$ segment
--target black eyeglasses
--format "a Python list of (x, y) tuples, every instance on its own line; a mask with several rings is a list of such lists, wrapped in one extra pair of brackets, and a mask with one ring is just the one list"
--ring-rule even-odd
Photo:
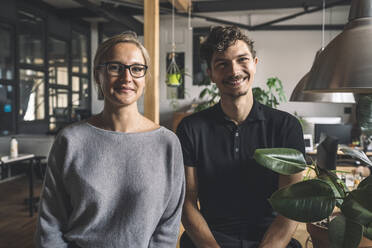
[(123, 72), (124, 74), (125, 69), (129, 69), (129, 71), (132, 77), (136, 78), (140, 78), (144, 76), (145, 76), (148, 67), (147, 65), (139, 64), (126, 65), (119, 62), (107, 62), (96, 66), (96, 69), (99, 69), (101, 67), (105, 67), (107, 72), (110, 76), (120, 76)]

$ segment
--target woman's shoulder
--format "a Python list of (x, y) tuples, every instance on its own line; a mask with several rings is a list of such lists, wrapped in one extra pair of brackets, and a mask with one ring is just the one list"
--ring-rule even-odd
[(87, 133), (90, 128), (88, 123), (85, 121), (80, 121), (71, 124), (65, 127), (62, 130), (61, 129), (57, 135), (57, 138), (66, 138), (68, 139), (81, 137), (85, 135), (85, 133)]

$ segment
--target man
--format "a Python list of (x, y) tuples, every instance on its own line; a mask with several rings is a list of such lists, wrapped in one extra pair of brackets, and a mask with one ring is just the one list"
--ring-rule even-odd
[[(301, 180), (301, 175), (281, 176), (257, 164), (253, 158), (253, 154), (256, 148), (277, 147), (285, 147), (297, 149), (304, 153), (304, 144), (302, 130), (300, 125), (296, 118), (287, 113), (264, 106), (254, 100), (252, 93), (252, 86), (258, 60), (253, 46), (253, 42), (237, 28), (232, 26), (224, 27), (219, 26), (213, 28), (201, 48), (201, 57), (207, 61), (208, 67), (207, 71), (213, 83), (217, 84), (221, 97), (221, 102), (210, 108), (187, 117), (181, 122), (177, 130), (183, 150), (186, 178), (186, 197), (183, 209), (182, 222), (187, 233), (181, 237), (181, 247), (236, 247), (285, 248), (290, 242), (290, 247), (302, 247), (299, 243), (291, 238), (296, 228), (297, 223), (274, 213), (267, 199), (278, 188)], [(201, 203), (199, 210), (197, 200)]]

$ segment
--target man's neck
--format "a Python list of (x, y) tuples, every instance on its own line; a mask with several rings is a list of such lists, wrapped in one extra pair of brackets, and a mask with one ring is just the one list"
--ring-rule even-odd
[(253, 104), (253, 96), (252, 91), (249, 91), (246, 95), (235, 98), (234, 98), (230, 96), (222, 96), (221, 99), (221, 107), (224, 113), (237, 125), (241, 124), (248, 116), (252, 108)]

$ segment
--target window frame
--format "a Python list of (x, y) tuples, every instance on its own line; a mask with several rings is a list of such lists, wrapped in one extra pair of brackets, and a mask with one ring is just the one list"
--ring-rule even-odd
[[(17, 133), (17, 118), (18, 108), (17, 93), (18, 87), (16, 87), (18, 81), (16, 65), (16, 28), (14, 24), (10, 21), (5, 18), (0, 17), (0, 27), (4, 29), (8, 29), (8, 30), (10, 34), (10, 48), (12, 59), (12, 63), (11, 63), (13, 78), (12, 80), (4, 79), (0, 78), (0, 84), (7, 86), (9, 86), (9, 85), (13, 87), (12, 94), (12, 113), (10, 118), (13, 127), (11, 131), (10, 129), (8, 133), (4, 135), (9, 135)], [(0, 136), (2, 136), (2, 130), (0, 130)]]

